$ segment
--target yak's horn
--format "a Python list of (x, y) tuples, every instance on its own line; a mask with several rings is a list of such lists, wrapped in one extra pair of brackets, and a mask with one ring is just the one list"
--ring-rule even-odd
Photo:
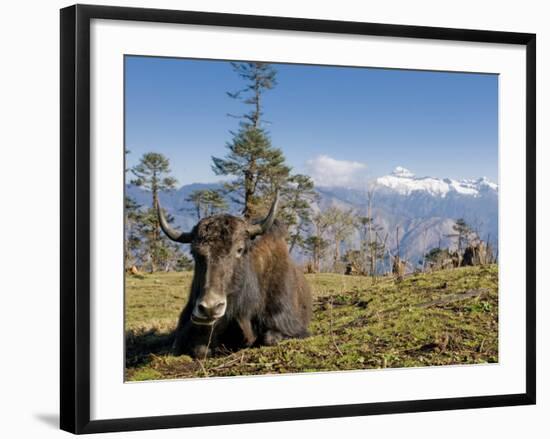
[(278, 207), (279, 199), (279, 190), (276, 191), (275, 197), (268, 214), (260, 223), (250, 225), (247, 230), (251, 238), (252, 237), (265, 233), (272, 225), (276, 217)]
[(159, 202), (157, 199), (156, 206), (157, 212), (160, 225), (165, 234), (172, 240), (177, 242), (184, 243), (189, 243), (192, 241), (193, 235), (192, 233), (182, 232), (176, 230), (169, 225), (165, 217)]

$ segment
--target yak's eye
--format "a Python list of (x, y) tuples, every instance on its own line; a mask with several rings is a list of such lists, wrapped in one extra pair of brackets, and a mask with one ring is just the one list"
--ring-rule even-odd
[(244, 247), (238, 247), (237, 250), (237, 254), (238, 256), (242, 255), (244, 251)]

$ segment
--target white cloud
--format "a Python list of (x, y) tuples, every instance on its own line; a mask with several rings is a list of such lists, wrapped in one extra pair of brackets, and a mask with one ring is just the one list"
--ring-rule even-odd
[(312, 177), (316, 185), (321, 186), (361, 187), (366, 180), (367, 165), (361, 162), (335, 159), (326, 155), (320, 155), (313, 159), (306, 161), (306, 167), (307, 173)]
[(400, 177), (409, 178), (415, 177), (414, 176), (414, 174), (409, 170), (408, 169), (401, 166), (396, 166), (392, 172), (392, 175)]

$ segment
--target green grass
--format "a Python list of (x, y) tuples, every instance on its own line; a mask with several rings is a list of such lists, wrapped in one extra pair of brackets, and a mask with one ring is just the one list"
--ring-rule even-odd
[[(165, 273), (145, 274), (139, 277), (128, 275), (126, 279), (126, 379), (141, 380), (216, 376), (250, 375), (380, 368), (410, 367), (498, 362), (498, 267), (493, 266), (471, 267), (409, 276), (399, 283), (388, 277), (374, 278), (328, 274), (306, 275), (314, 294), (314, 314), (310, 327), (311, 337), (300, 340), (287, 340), (274, 347), (251, 348), (208, 359), (194, 360), (187, 356), (176, 357), (170, 354), (171, 332), (186, 301), (192, 273)], [(482, 295), (456, 300), (458, 295), (473, 290), (483, 290)], [(456, 299), (445, 303), (445, 298)]]

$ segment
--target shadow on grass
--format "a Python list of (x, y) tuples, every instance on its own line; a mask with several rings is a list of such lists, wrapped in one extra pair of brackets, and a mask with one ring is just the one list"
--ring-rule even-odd
[(125, 335), (126, 351), (126, 368), (142, 366), (146, 365), (152, 361), (154, 355), (169, 355), (174, 338), (174, 332), (164, 332), (157, 329), (151, 329), (147, 330), (128, 330)]

